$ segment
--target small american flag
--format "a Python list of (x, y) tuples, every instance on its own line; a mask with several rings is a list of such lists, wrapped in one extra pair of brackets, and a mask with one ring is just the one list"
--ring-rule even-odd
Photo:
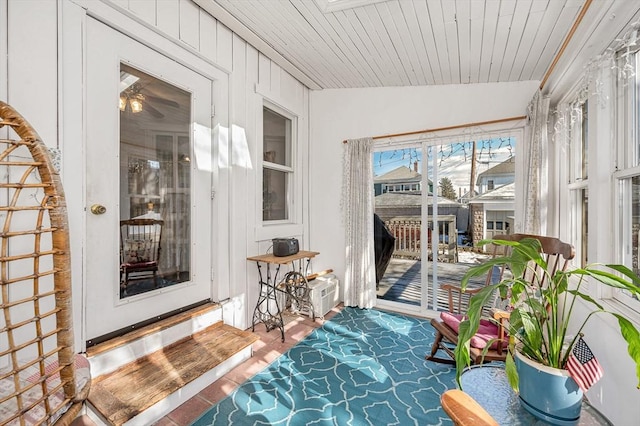
[(584, 393), (603, 376), (603, 371), (599, 363), (583, 339), (579, 337), (572, 350), (567, 362), (566, 368), (571, 376)]

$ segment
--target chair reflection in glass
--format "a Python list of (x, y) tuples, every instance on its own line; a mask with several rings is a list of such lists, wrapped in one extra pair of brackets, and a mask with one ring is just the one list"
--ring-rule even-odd
[(121, 233), (120, 244), (121, 263), (120, 268), (120, 284), (122, 293), (126, 295), (128, 286), (131, 282), (145, 280), (153, 279), (154, 287), (159, 288), (158, 278), (159, 260), (161, 245), (161, 239), (164, 220), (140, 218), (120, 221), (120, 229)]

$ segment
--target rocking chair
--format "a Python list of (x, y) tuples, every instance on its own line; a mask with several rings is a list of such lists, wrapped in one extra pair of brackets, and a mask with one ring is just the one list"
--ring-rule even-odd
[(164, 221), (155, 219), (126, 219), (120, 222), (121, 236), (121, 264), (120, 268), (121, 278), (121, 289), (125, 295), (129, 284), (134, 281), (148, 280), (153, 279), (154, 287), (159, 287), (158, 282), (159, 256), (160, 258), (162, 230)]
[[(457, 344), (458, 326), (464, 319), (470, 298), (481, 289), (468, 289), (462, 293), (460, 286), (446, 284), (440, 287), (448, 292), (449, 312), (441, 312), (440, 318), (435, 318), (430, 321), (431, 325), (436, 329), (436, 335), (430, 354), (426, 356), (427, 360), (449, 364), (455, 364), (453, 352)], [(494, 306), (490, 306), (485, 309), (492, 314), (493, 319), (482, 319), (478, 333), (470, 340), (470, 355), (472, 364), (495, 361), (504, 361), (506, 357), (506, 349), (508, 341), (508, 336), (506, 332), (506, 323), (509, 317), (509, 313)], [(539, 240), (541, 244), (541, 251), (551, 271), (566, 270), (575, 253), (572, 246), (556, 238), (526, 234), (496, 235), (493, 240), (519, 241), (525, 238), (534, 238)], [(501, 281), (504, 273), (504, 268), (495, 267), (489, 272), (484, 285), (494, 284)], [(532, 268), (525, 272), (525, 280), (532, 282), (537, 276), (538, 268), (532, 264)], [(499, 249), (508, 249), (508, 246), (499, 246), (493, 245), (492, 256), (500, 255)], [(447, 356), (445, 359), (436, 355), (442, 350)]]

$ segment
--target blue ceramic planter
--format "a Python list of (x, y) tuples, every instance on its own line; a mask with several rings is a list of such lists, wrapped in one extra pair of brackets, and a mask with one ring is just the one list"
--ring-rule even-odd
[(519, 396), (522, 406), (533, 415), (551, 424), (568, 426), (577, 424), (580, 416), (583, 393), (566, 370), (551, 368), (540, 364), (516, 352), (515, 362), (519, 377)]

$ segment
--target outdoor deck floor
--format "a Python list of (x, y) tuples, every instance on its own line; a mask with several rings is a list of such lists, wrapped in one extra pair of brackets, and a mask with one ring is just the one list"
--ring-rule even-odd
[[(413, 305), (420, 305), (422, 289), (422, 264), (421, 260), (400, 259), (392, 258), (378, 287), (378, 298)], [(487, 259), (488, 255), (469, 252), (460, 252), (458, 263), (451, 263), (439, 262), (437, 270), (437, 281), (439, 285), (446, 284), (459, 284), (467, 270), (471, 267), (478, 264)], [(438, 290), (438, 305), (440, 309), (448, 309), (447, 295), (445, 291)], [(428, 306), (432, 306), (432, 294), (433, 274), (430, 273), (428, 279), (428, 291), (427, 300)], [(471, 281), (472, 286), (480, 286), (484, 284), (484, 278)], [(431, 263), (427, 266), (431, 269)]]

